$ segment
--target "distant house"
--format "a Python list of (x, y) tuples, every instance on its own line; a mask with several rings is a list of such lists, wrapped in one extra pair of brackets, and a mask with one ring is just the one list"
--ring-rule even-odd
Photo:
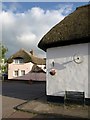
[(40, 58), (34, 55), (33, 50), (29, 52), (25, 51), (27, 50), (21, 49), (20, 50), (11, 56), (8, 60), (8, 79), (12, 79), (23, 80), (34, 80), (45, 81), (46, 77), (45, 76), (46, 68), (45, 66), (46, 62), (45, 62), (46, 60), (42, 58)]
[(67, 94), (74, 94), (72, 95), (79, 94), (73, 97), (76, 97), (80, 95), (80, 94), (84, 96), (85, 100), (86, 103), (88, 98), (89, 101), (90, 99), (90, 93), (89, 91), (90, 81), (88, 78), (88, 53), (90, 38), (90, 32), (89, 28), (90, 22), (89, 17), (90, 19), (90, 5), (86, 5), (78, 8), (72, 13), (66, 17), (49, 31), (41, 40), (38, 45), (38, 47), (47, 52), (46, 65), (47, 69), (46, 80), (46, 92), (48, 100), (53, 100), (55, 99), (60, 100), (59, 98), (63, 99), (67, 97)]

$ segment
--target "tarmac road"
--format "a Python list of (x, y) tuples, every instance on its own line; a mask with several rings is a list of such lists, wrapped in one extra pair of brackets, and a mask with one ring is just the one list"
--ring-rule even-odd
[(45, 95), (45, 83), (41, 84), (43, 83), (37, 83), (39, 84), (35, 83), (37, 84), (32, 83), (34, 84), (29, 84), (24, 82), (20, 82), (16, 81), (18, 82), (14, 81), (13, 82), (11, 81), (7, 82), (3, 82), (2, 85), (2, 95), (4, 96), (13, 97), (11, 98), (16, 98), (24, 100), (31, 100), (43, 95)]
[(36, 98), (38, 98), (44, 95), (45, 95), (45, 83), (41, 84), (43, 83), (37, 84), (30, 84), (22, 82), (18, 82), (14, 81), (15, 82), (9, 81), (7, 82), (3, 82), (2, 85), (2, 118), (31, 118), (35, 116), (35, 114), (33, 114), (17, 111), (13, 109), (13, 108), (18, 105), (22, 103), (27, 101), (28, 100), (32, 100)]

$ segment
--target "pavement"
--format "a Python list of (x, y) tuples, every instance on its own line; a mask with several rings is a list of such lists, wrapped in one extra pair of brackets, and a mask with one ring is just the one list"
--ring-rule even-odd
[(88, 118), (89, 120), (89, 115), (88, 110), (89, 112), (89, 107), (85, 105), (84, 106), (82, 105), (70, 105), (68, 104), (66, 105), (58, 103), (47, 102), (46, 98), (47, 97), (43, 96), (42, 97), (32, 100), (24, 102), (25, 103), (19, 104), (20, 105), (14, 107), (15, 110), (20, 111), (21, 111), (34, 114), (43, 115), (47, 117), (48, 119), (48, 117), (52, 118), (50, 117), (62, 118), (60, 117), (65, 118), (77, 118), (81, 119), (80, 118), (85, 120), (86, 119)]

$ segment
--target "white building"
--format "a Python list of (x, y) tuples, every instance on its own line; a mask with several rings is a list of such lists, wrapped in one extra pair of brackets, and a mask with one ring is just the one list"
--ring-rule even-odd
[(90, 34), (89, 28), (90, 23), (88, 17), (89, 19), (90, 12), (89, 14), (90, 5), (85, 5), (87, 6), (82, 6), (78, 8), (72, 13), (65, 18), (59, 23), (50, 30), (41, 40), (38, 45), (38, 47), (45, 51), (46, 51), (47, 58), (46, 63), (47, 72), (46, 77), (46, 90), (47, 98), (51, 100), (54, 100), (54, 98), (57, 100), (67, 97), (67, 94), (74, 94), (72, 95), (78, 94), (78, 97), (81, 93), (82, 94), (86, 101), (89, 100), (90, 96), (89, 89), (90, 82), (88, 78), (88, 54)]

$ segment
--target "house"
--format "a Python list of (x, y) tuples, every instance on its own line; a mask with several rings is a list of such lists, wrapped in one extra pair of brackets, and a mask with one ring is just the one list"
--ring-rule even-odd
[(80, 95), (83, 96), (83, 100), (87, 103), (88, 100), (90, 104), (90, 93), (89, 91), (90, 81), (88, 78), (88, 53), (90, 38), (90, 32), (89, 28), (90, 22), (89, 17), (90, 19), (90, 5), (86, 5), (84, 6), (78, 7), (74, 12), (70, 14), (66, 17), (60, 22), (56, 25), (46, 34), (44, 36), (40, 41), (38, 45), (38, 47), (45, 51), (46, 51), (47, 58), (46, 59), (46, 66), (47, 70), (46, 77), (46, 89), (47, 99), (50, 100), (56, 100), (58, 101), (63, 100), (63, 101), (67, 98), (72, 96), (75, 95), (74, 98), (75, 100), (75, 97)]
[(21, 49), (20, 50), (11, 56), (8, 60), (8, 79), (12, 79), (23, 80), (34, 80), (45, 81), (46, 78), (45, 77), (46, 72), (45, 72), (46, 70), (45, 65), (46, 67), (45, 63), (46, 64), (45, 62), (46, 60), (42, 58), (37, 58), (39, 57), (35, 56), (33, 50), (32, 50), (29, 52), (25, 51), (27, 50)]

